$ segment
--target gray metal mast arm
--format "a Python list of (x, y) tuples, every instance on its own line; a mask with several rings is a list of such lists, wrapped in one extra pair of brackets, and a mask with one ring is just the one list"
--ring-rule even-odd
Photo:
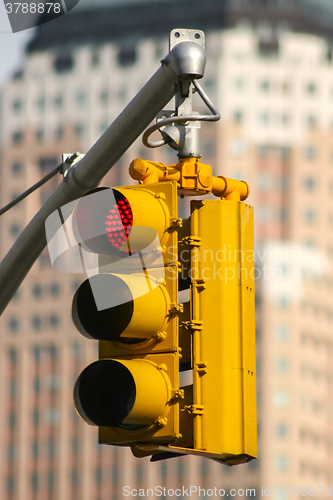
[(150, 123), (156, 115), (171, 99), (175, 93), (175, 85), (180, 78), (192, 80), (203, 76), (205, 65), (205, 50), (197, 44), (189, 41), (185, 41), (176, 45), (169, 53), (158, 70), (87, 153), (82, 160), (70, 169), (66, 178), (51, 196), (27, 226), (4, 258), (0, 265), (0, 314), (2, 313), (36, 260), (47, 244), (45, 232), (45, 220), (50, 214), (64, 205), (82, 196), (88, 191), (97, 187), (105, 175)]

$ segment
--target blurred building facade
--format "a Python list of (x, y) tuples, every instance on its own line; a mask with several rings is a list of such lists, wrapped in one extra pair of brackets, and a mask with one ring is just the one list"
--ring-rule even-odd
[[(190, 456), (147, 465), (149, 460), (133, 458), (129, 450), (97, 445), (97, 432), (78, 419), (71, 401), (73, 383), (84, 366), (97, 357), (96, 343), (82, 338), (72, 324), (70, 314), (71, 297), (84, 276), (54, 272), (46, 252), (41, 255), (1, 318), (0, 357), (2, 408), (0, 412), (0, 486), (2, 499), (27, 499), (98, 500), (123, 497), (123, 485), (133, 488), (199, 486), (205, 488), (244, 489), (270, 487), (273, 498), (285, 498), (286, 489), (277, 490), (277, 486), (295, 485), (294, 496), (319, 496), (317, 485), (333, 485), (333, 408), (329, 398), (333, 392), (332, 353), (333, 229), (333, 72), (332, 55), (333, 23), (328, 20), (333, 8), (331, 1), (206, 1), (204, 12), (199, 1), (112, 2), (92, 2), (81, 0), (78, 10), (38, 28), (20, 68), (3, 86), (1, 101), (1, 207), (61, 162), (61, 153), (86, 152), (158, 67), (168, 49), (167, 32), (178, 25), (205, 29), (207, 65), (203, 86), (223, 115), (219, 123), (201, 126), (202, 161), (212, 165), (214, 174), (245, 179), (251, 187), (249, 202), (255, 206), (257, 297), (259, 460), (244, 466), (229, 468)], [(2, 258), (43, 202), (61, 181), (60, 175), (2, 217), (0, 229), (0, 249)], [(106, 177), (105, 185), (130, 184), (127, 168), (132, 158), (141, 157), (170, 164), (177, 162), (175, 152), (168, 147), (148, 151), (138, 139)], [(188, 205), (181, 206), (185, 215)]]

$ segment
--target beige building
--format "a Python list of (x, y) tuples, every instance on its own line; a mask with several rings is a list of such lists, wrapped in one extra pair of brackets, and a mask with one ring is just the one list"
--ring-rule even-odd
[[(59, 273), (52, 269), (47, 252), (43, 252), (1, 318), (0, 357), (2, 408), (0, 412), (0, 499), (105, 500), (123, 498), (125, 485), (135, 489), (160, 486), (170, 489), (195, 486), (206, 489), (223, 488), (229, 496), (247, 496), (241, 489), (256, 488), (259, 498), (262, 484), (276, 498), (286, 498), (288, 484), (294, 487), (293, 496), (318, 496), (322, 485), (321, 497), (328, 496), (332, 484), (333, 456), (332, 355), (333, 235), (333, 145), (333, 67), (327, 41), (310, 34), (299, 34), (283, 29), (273, 35), (269, 24), (254, 30), (243, 22), (237, 29), (206, 31), (207, 66), (203, 86), (221, 112), (221, 122), (202, 126), (202, 162), (213, 164), (214, 174), (245, 179), (251, 187), (249, 202), (254, 205), (257, 252), (257, 310), (259, 460), (246, 465), (228, 468), (213, 462), (192, 457), (184, 457), (151, 464), (147, 459), (134, 459), (129, 450), (97, 445), (97, 431), (80, 421), (72, 406), (72, 387), (82, 368), (97, 357), (97, 344), (80, 336), (72, 324), (70, 314), (71, 297), (84, 276)], [(106, 128), (158, 67), (159, 61), (167, 51), (167, 38), (142, 37), (130, 46), (117, 41), (98, 43), (78, 43), (66, 49), (30, 50), (20, 69), (2, 88), (0, 197), (2, 206), (35, 182), (61, 161), (61, 154), (88, 150)], [(59, 175), (1, 218), (0, 236), (2, 258), (46, 197), (62, 179)], [(127, 168), (132, 158), (141, 157), (167, 163), (177, 162), (172, 149), (146, 150), (138, 139), (105, 179), (107, 185), (129, 184)], [(181, 210), (185, 215), (189, 206), (185, 200)], [(193, 491), (192, 498), (209, 498), (201, 495)]]
[(285, 33), (280, 36), (278, 46), (269, 54), (258, 54), (258, 37), (251, 31), (233, 31), (226, 32), (219, 38), (223, 54), (219, 69), (219, 104), (223, 117), (219, 125), (217, 158), (219, 173), (246, 179), (251, 187), (250, 203), (254, 204), (258, 275), (262, 275), (258, 283), (258, 311), (257, 320), (259, 363), (259, 390), (261, 483), (274, 488), (280, 485), (309, 486), (319, 484), (332, 485), (332, 436), (329, 423), (332, 418), (332, 402), (330, 398), (332, 383), (331, 357), (332, 353), (332, 311), (329, 298), (332, 290), (332, 207), (333, 151), (332, 147), (333, 123), (333, 64), (328, 58), (326, 41), (310, 35)]

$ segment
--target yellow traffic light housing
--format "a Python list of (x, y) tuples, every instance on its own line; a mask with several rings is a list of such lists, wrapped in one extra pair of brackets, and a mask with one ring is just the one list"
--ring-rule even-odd
[(166, 443), (176, 442), (179, 437), (179, 370), (178, 315), (181, 308), (178, 303), (178, 287), (177, 230), (179, 223), (177, 217), (177, 186), (173, 181), (154, 185), (103, 188), (90, 193), (78, 202), (73, 213), (73, 233), (85, 252), (99, 253), (98, 273), (91, 276), (80, 286), (74, 296), (72, 309), (73, 321), (83, 335), (99, 340), (99, 360), (86, 368), (78, 378), (74, 391), (74, 402), (79, 415), (89, 423), (99, 426), (100, 442), (109, 444)]
[[(165, 457), (164, 453), (201, 455), (230, 465), (247, 462), (256, 456), (256, 394), (255, 369), (253, 215), (251, 207), (242, 201), (248, 194), (248, 184), (220, 177), (210, 179), (210, 188), (221, 196), (221, 200), (207, 200), (191, 201), (191, 218), (181, 221), (177, 216), (177, 189), (183, 192), (189, 189), (189, 184), (182, 190), (182, 183), (187, 181), (184, 175), (179, 180), (150, 184), (140, 178), (141, 185), (97, 190), (78, 201), (73, 216), (73, 233), (84, 251), (99, 253), (98, 273), (91, 276), (78, 288), (73, 300), (73, 321), (81, 333), (99, 341), (99, 360), (86, 368), (79, 377), (75, 386), (74, 397), (77, 410), (83, 419), (99, 427), (99, 439), (102, 444), (130, 445), (135, 456), (153, 455), (153, 460)], [(193, 384), (179, 388), (179, 370), (193, 370)], [(178, 304), (178, 286), (190, 285), (190, 303)]]
[[(73, 300), (73, 320), (80, 332), (99, 341), (99, 360), (86, 368), (79, 377), (75, 386), (74, 397), (77, 410), (83, 419), (99, 427), (99, 441), (106, 444), (129, 445), (136, 456), (153, 455), (153, 460), (165, 457), (164, 453), (201, 455), (230, 465), (247, 462), (256, 456), (256, 398), (255, 365), (253, 219), (252, 207), (239, 200), (247, 198), (248, 184), (220, 177), (210, 179), (211, 189), (219, 192), (221, 199), (192, 201), (190, 219), (182, 221), (177, 217), (176, 195), (180, 185), (173, 181), (150, 184), (141, 179), (141, 185), (98, 190), (78, 202), (73, 215), (73, 233), (85, 251), (99, 253), (98, 273), (89, 277), (78, 289)], [(190, 283), (190, 303), (178, 304), (178, 285)], [(193, 370), (193, 384), (179, 388), (179, 370)]]

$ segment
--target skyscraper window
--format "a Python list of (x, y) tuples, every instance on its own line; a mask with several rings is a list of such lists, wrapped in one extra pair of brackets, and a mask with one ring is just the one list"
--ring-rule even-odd
[(108, 89), (106, 88), (102, 90), (100, 94), (100, 99), (102, 104), (106, 104), (108, 102), (109, 96)]
[(290, 330), (288, 326), (286, 325), (276, 325), (274, 331), (274, 337), (276, 342), (287, 342), (290, 338)]
[(44, 130), (41, 128), (40, 128), (36, 130), (36, 141), (40, 143), (44, 142)]
[(275, 433), (277, 437), (282, 438), (286, 437), (288, 433), (288, 427), (286, 423), (277, 423), (275, 429)]
[(57, 109), (61, 109), (63, 104), (63, 98), (61, 94), (59, 94), (55, 96), (54, 100), (54, 104)]
[(310, 208), (306, 209), (305, 209), (303, 213), (303, 219), (306, 223), (311, 224), (315, 222), (316, 218), (316, 212), (314, 209)]
[(17, 223), (16, 225), (15, 223), (10, 226), (10, 232), (13, 237), (14, 237), (18, 236), (19, 232), (20, 234), (21, 228)]
[(78, 91), (76, 95), (76, 104), (79, 106), (83, 106), (86, 102), (86, 95), (84, 91)]
[(17, 145), (21, 143), (23, 139), (23, 133), (21, 131), (17, 131), (12, 134), (12, 142)]
[(37, 107), (41, 112), (44, 111), (45, 105), (45, 100), (44, 96), (40, 96), (37, 101)]
[(85, 128), (83, 124), (78, 124), (76, 125), (75, 126), (75, 133), (78, 138), (82, 138), (82, 137), (84, 134)]
[(304, 155), (306, 159), (311, 160), (315, 159), (316, 155), (316, 148), (314, 146), (310, 145), (304, 149)]
[(283, 358), (280, 358), (275, 361), (275, 369), (276, 373), (280, 374), (284, 374), (289, 371), (289, 363), (287, 359)]
[(266, 79), (259, 81), (259, 87), (261, 91), (265, 92), (265, 93), (269, 91), (271, 87), (270, 82)]
[(244, 90), (245, 86), (245, 80), (241, 77), (236, 77), (233, 82), (233, 84), (234, 88), (238, 91), (240, 91)]
[(54, 132), (54, 136), (56, 141), (60, 141), (62, 139), (64, 130), (63, 129), (63, 128), (60, 124), (59, 126), (55, 128)]
[(22, 171), (22, 164), (18, 161), (14, 161), (11, 166), (11, 170), (13, 175), (16, 176), (20, 175)]
[(51, 285), (50, 290), (51, 288), (51, 295), (54, 297), (58, 297), (60, 293), (60, 287), (59, 283), (55, 282), (52, 282)]
[(12, 107), (15, 113), (19, 113), (22, 109), (23, 105), (22, 100), (20, 98), (15, 98), (12, 104)]
[(32, 288), (32, 292), (35, 298), (40, 298), (42, 294), (42, 286), (39, 284), (34, 284)]
[(229, 141), (229, 150), (232, 155), (237, 156), (242, 156), (246, 151), (246, 144), (242, 138), (236, 137)]
[(61, 74), (66, 73), (72, 70), (74, 66), (74, 60), (72, 54), (68, 53), (64, 53), (62, 54), (57, 56), (54, 61), (54, 68), (57, 73)]
[(288, 469), (289, 468), (288, 459), (286, 456), (282, 455), (278, 455), (274, 457), (273, 458), (273, 467), (276, 471), (281, 472), (286, 472)]
[(312, 191), (314, 188), (316, 184), (316, 183), (315, 179), (311, 177), (308, 177), (304, 179), (303, 184), (306, 190), (308, 191)]
[(126, 67), (131, 66), (135, 64), (137, 60), (137, 55), (136, 48), (135, 46), (131, 44), (127, 45), (128, 44), (123, 44), (120, 49), (118, 53), (118, 62), (119, 66)]
[(306, 117), (306, 125), (310, 128), (316, 128), (317, 124), (317, 120), (316, 116), (315, 116), (311, 114)]
[(59, 316), (56, 314), (51, 314), (50, 317), (50, 326), (53, 328), (57, 328), (59, 324)]
[(99, 66), (100, 62), (100, 56), (98, 50), (94, 50), (92, 51), (91, 60), (91, 66), (95, 68)]
[(268, 124), (270, 120), (270, 115), (268, 111), (264, 111), (259, 113), (258, 118), (259, 122), (263, 125), (268, 125)]
[(34, 315), (31, 321), (33, 329), (39, 331), (41, 329), (42, 323), (41, 317), (38, 315)]
[(314, 82), (310, 82), (306, 84), (306, 90), (307, 94), (312, 96), (316, 94), (317, 90), (317, 86), (316, 85)]
[(243, 111), (239, 110), (235, 110), (233, 113), (233, 119), (235, 123), (242, 123), (244, 119), (244, 115)]
[(11, 333), (17, 333), (19, 329), (19, 321), (17, 317), (12, 316), (12, 317), (9, 318), (8, 323), (8, 327)]
[(289, 404), (291, 399), (290, 394), (290, 392), (286, 389), (283, 389), (279, 390), (275, 390), (272, 395), (272, 403), (274, 407), (279, 408), (287, 407)]

